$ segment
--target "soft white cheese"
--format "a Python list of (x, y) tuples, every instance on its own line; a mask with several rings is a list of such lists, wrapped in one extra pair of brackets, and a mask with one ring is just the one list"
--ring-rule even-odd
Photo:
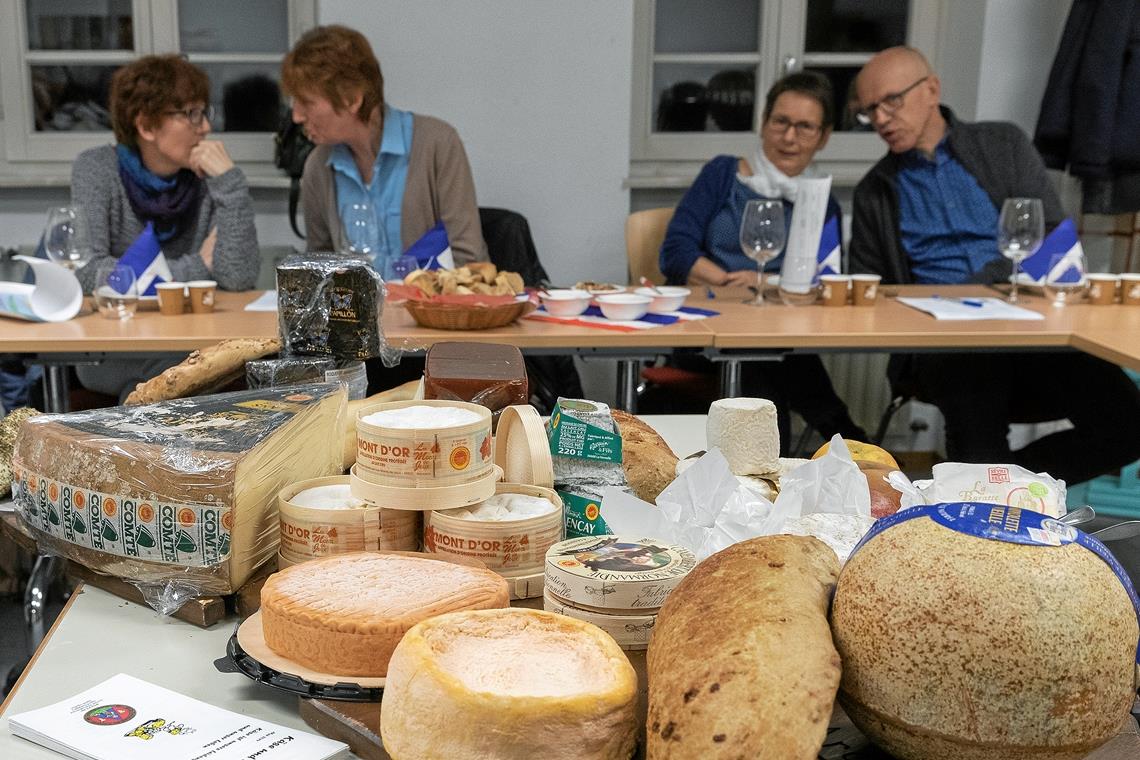
[(859, 541), (874, 524), (876, 519), (868, 515), (855, 515), (831, 513), (813, 513), (797, 518), (789, 519), (784, 525), (784, 532), (793, 535), (812, 536), (822, 541), (835, 551), (841, 563), (845, 563), (852, 551)]
[(363, 422), (381, 427), (399, 429), (437, 429), (469, 424), (480, 420), (480, 415), (475, 411), (458, 407), (438, 407), (423, 405), (412, 406), (385, 410), (373, 413), (361, 418)]
[(734, 475), (763, 475), (779, 471), (779, 455), (780, 445), (775, 404), (770, 400), (755, 398), (729, 398), (714, 401), (710, 407), (706, 427), (708, 448), (718, 448), (725, 457)]
[(345, 484), (330, 485), (311, 488), (301, 491), (288, 501), (292, 504), (299, 507), (319, 509), (352, 509), (364, 507), (364, 503), (361, 499), (355, 498), (351, 495), (351, 486), (346, 482)]
[(492, 522), (519, 520), (549, 514), (557, 509), (556, 505), (544, 498), (520, 494), (505, 494), (496, 495), (474, 506), (441, 511), (440, 514), (458, 519)]

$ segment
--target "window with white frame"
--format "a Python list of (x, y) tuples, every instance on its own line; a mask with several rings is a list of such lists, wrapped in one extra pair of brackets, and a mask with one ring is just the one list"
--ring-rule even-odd
[(272, 161), (273, 135), (288, 107), (278, 87), (280, 62), (294, 40), (315, 24), (316, 0), (34, 0), (0, 0), (0, 92), (3, 104), (4, 160), (9, 167), (38, 166), (45, 175), (60, 175), (80, 151), (111, 140), (108, 99), (111, 77), (117, 68), (144, 54), (179, 52), (206, 71), (211, 81), (210, 105), (214, 108), (213, 130), (224, 135), (230, 153), (238, 162), (267, 164)]
[(851, 107), (851, 84), (859, 69), (877, 50), (906, 43), (928, 52), (934, 50), (939, 28), (941, 0), (705, 0), (699, 4), (683, 0), (636, 0), (633, 80), (632, 185), (653, 186), (655, 177), (693, 173), (693, 162), (703, 162), (718, 153), (744, 154), (751, 148), (762, 117), (764, 95), (773, 82), (786, 73), (803, 68), (819, 71), (831, 80), (835, 94), (836, 131), (818, 160), (839, 179), (859, 177), (883, 150), (875, 135), (863, 133)]

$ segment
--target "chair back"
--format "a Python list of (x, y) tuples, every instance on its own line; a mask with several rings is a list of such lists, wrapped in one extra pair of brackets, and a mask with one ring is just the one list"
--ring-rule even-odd
[(482, 234), (487, 247), (490, 261), (500, 269), (519, 273), (528, 287), (536, 287), (548, 283), (548, 276), (538, 257), (534, 241), (526, 217), (519, 213), (508, 209), (488, 207), (479, 207)]
[(659, 267), (659, 253), (666, 234), (666, 230), (674, 212), (674, 208), (667, 207), (643, 210), (631, 213), (627, 218), (625, 234), (630, 284), (637, 284), (643, 276), (655, 284), (665, 284), (665, 278)]

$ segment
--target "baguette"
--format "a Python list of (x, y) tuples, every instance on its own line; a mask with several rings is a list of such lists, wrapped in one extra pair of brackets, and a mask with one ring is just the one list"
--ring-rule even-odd
[(751, 760), (816, 760), (825, 739), (841, 675), (840, 660), (832, 641), (827, 616), (829, 598), (839, 572), (838, 558), (825, 544), (811, 537), (781, 535), (760, 537), (736, 544), (702, 561), (669, 596), (658, 617), (648, 651), (648, 759), (664, 760), (747, 758)]
[(263, 339), (228, 339), (211, 346), (191, 352), (188, 357), (179, 364), (167, 369), (157, 376), (137, 385), (125, 401), (125, 405), (139, 405), (196, 395), (243, 375), (246, 362), (279, 352), (281, 341), (276, 337)]
[(627, 480), (635, 495), (642, 500), (653, 503), (662, 490), (674, 479), (678, 458), (665, 441), (653, 428), (636, 416), (620, 410), (612, 410), (612, 416), (622, 440), (622, 464)]

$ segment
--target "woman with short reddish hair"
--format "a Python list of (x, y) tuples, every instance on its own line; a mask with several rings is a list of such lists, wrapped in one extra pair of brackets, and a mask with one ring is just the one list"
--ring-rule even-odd
[(116, 144), (89, 149), (78, 156), (72, 170), (71, 201), (84, 207), (89, 218), (93, 258), (78, 274), (85, 288), (90, 291), (99, 263), (121, 256), (150, 222), (176, 281), (213, 279), (225, 290), (245, 290), (253, 287), (261, 265), (252, 202), (243, 170), (235, 166), (221, 141), (206, 139), (210, 132), (209, 79), (203, 71), (177, 55), (145, 56), (115, 71), (109, 101)]
[(293, 99), (292, 116), (317, 146), (306, 162), (301, 186), (308, 249), (312, 251), (344, 250), (348, 245), (341, 222), (349, 205), (367, 203), (375, 212), (374, 239), (366, 242), (375, 253), (374, 264), (385, 277), (393, 276), (392, 264), (415, 242), (442, 221), (456, 265), (487, 259), (470, 167), (461, 141), (454, 128), (441, 120), (397, 109), (384, 101), (383, 80), (379, 64), (366, 38), (355, 30), (335, 25), (318, 27), (305, 34), (285, 57), (282, 67), (282, 88)]

